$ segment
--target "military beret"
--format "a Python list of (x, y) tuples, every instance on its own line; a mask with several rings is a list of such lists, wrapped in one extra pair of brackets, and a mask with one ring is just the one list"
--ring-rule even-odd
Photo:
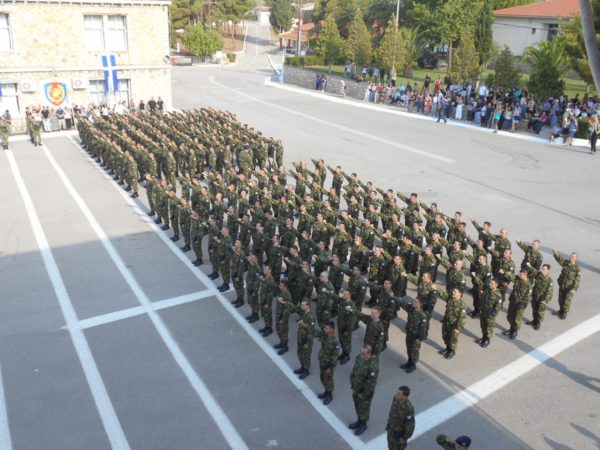
[(464, 436), (459, 436), (455, 441), (455, 443), (461, 446), (465, 447), (469, 447), (471, 444), (471, 438), (467, 436), (463, 435)]

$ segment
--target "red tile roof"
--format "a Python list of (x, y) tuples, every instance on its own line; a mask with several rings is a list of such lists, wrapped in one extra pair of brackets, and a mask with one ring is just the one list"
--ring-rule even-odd
[(579, 0), (549, 0), (530, 4), (497, 10), (495, 12), (495, 16), (500, 17), (537, 17), (560, 18), (568, 18), (578, 14), (580, 10), (579, 5)]

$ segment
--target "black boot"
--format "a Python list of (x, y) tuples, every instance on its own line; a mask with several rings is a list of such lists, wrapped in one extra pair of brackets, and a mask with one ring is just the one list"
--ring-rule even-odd
[(131, 186), (129, 186), (126, 188), (125, 189), (126, 192), (130, 192), (132, 190)]
[(518, 335), (518, 331), (515, 329), (513, 329), (510, 334), (509, 337), (510, 339), (514, 340)]
[(243, 306), (244, 304), (244, 300), (241, 298), (239, 298), (235, 303), (235, 305), (234, 303), (235, 308), (239, 308)]
[(401, 369), (407, 369), (411, 364), (411, 360), (409, 359), (408, 361), (400, 366)]
[(416, 370), (416, 366), (415, 364), (411, 362), (409, 366), (406, 369), (406, 373), (411, 373), (415, 371)]
[(227, 283), (225, 283), (218, 288), (219, 292), (225, 292), (229, 290), (230, 288), (229, 284)]
[(288, 346), (284, 344), (281, 348), (277, 353), (279, 354), (277, 355), (282, 355), (288, 352), (289, 350)]
[(540, 329), (540, 325), (541, 325), (539, 321), (535, 321), (537, 322), (534, 322), (532, 326), (535, 331), (536, 329), (536, 331)]
[(273, 331), (271, 327), (268, 327), (266, 331), (262, 333), (263, 337), (266, 337), (270, 335)]
[(154, 216), (156, 214), (155, 211), (151, 210), (153, 211), (149, 211), (148, 214), (150, 216)]
[(455, 355), (455, 351), (450, 349), (449, 350), (444, 356), (447, 359), (452, 359)]
[(283, 347), (283, 343), (280, 341), (279, 343), (274, 345), (273, 348), (275, 349), (279, 349)]
[(509, 336), (511, 334), (512, 330), (512, 328), (509, 329), (504, 331), (501, 333), (505, 336)]
[(490, 343), (490, 339), (486, 337), (481, 341), (480, 345), (482, 348), (486, 348), (489, 344)]
[(302, 365), (300, 368), (293, 371), (293, 373), (298, 375), (299, 374), (303, 373), (304, 372), (304, 368)]
[(321, 400), (325, 398), (328, 394), (328, 391), (324, 391), (324, 392), (318, 395), (317, 394), (317, 398), (321, 399)]
[(212, 273), (208, 275), (208, 278), (212, 280), (213, 280), (219, 277), (218, 272), (212, 272)]
[(158, 218), (154, 221), (155, 224), (159, 224), (163, 221), (162, 220), (160, 217)]
[(198, 266), (202, 265), (203, 264), (203, 260), (201, 259), (196, 259), (193, 263), (193, 265), (197, 267)]
[(174, 242), (180, 241), (178, 240), (180, 239), (179, 235), (175, 235), (170, 239)]
[(140, 195), (136, 192), (134, 192), (131, 196), (131, 198), (138, 198), (139, 196)]
[(343, 365), (349, 362), (350, 358), (348, 354), (344, 353), (342, 356), (342, 358), (340, 360), (340, 365)]
[(191, 247), (187, 244), (182, 247), (181, 248), (181, 249), (184, 253), (190, 251), (191, 249)]
[(361, 421), (359, 420), (356, 421), (348, 425), (350, 426), (347, 426), (351, 429), (355, 429), (359, 427), (361, 425)]
[(354, 433), (357, 436), (359, 436), (363, 434), (367, 429), (367, 423), (363, 421), (361, 421), (361, 423), (356, 429)]
[(169, 230), (170, 227), (169, 226), (165, 224), (165, 225), (162, 226), (161, 229), (162, 230), (164, 231)]
[(303, 380), (303, 379), (307, 378), (310, 374), (309, 370), (305, 369), (304, 370), (301, 374), (300, 373), (299, 379)]
[(258, 314), (254, 313), (252, 314), (251, 315), (249, 319), (248, 318), (249, 323), (253, 323), (259, 320), (259, 318)]
[(323, 404), (326, 405), (327, 405), (332, 401), (333, 397), (331, 392), (328, 392), (326, 396), (323, 400)]

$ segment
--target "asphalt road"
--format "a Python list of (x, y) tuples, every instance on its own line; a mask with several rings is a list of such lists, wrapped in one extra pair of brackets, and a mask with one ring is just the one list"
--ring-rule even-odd
[[(145, 195), (134, 202), (77, 146), (77, 140), (64, 137), (46, 138), (42, 150), (24, 142), (12, 142), (10, 151), (0, 153), (0, 197), (6, 213), (0, 224), (0, 282), (3, 305), (0, 317), (0, 448), (31, 449), (166, 449), (273, 448), (296, 449), (381, 448), (390, 401), (399, 384), (409, 384), (417, 414), (417, 435), (408, 448), (432, 449), (436, 433), (472, 435), (475, 449), (591, 449), (600, 446), (598, 427), (600, 382), (600, 319), (596, 300), (600, 287), (600, 206), (596, 159), (583, 151), (511, 138), (407, 117), (264, 85), (273, 72), (266, 56), (272, 51), (268, 30), (250, 23), (245, 52), (236, 66), (224, 68), (174, 68), (173, 78), (174, 105), (180, 108), (208, 106), (234, 111), (242, 122), (283, 140), (287, 162), (318, 156), (384, 188), (417, 192), (424, 201), (436, 201), (447, 213), (456, 210), (509, 229), (511, 239), (542, 239), (545, 261), (552, 263), (554, 278), (558, 273), (550, 249), (581, 253), (582, 283), (567, 321), (548, 315), (539, 332), (525, 326), (515, 342), (500, 336), (507, 324), (504, 312), (499, 315), (495, 337), (485, 351), (471, 341), (480, 335), (479, 322), (469, 319), (455, 358), (449, 362), (438, 355), (443, 304), (438, 304), (429, 340), (423, 345), (419, 370), (408, 376), (397, 367), (406, 360), (403, 331), (404, 313), (392, 323), (390, 348), (382, 355), (380, 376), (367, 433), (356, 439), (344, 426), (355, 419), (348, 380), (351, 363), (337, 368), (334, 401), (326, 408), (314, 396), (321, 391), (314, 348), (312, 375), (302, 383), (290, 372), (298, 366), (294, 348), (281, 358), (269, 347), (278, 341), (272, 336), (265, 340), (243, 320), (247, 306), (238, 311), (229, 306), (233, 293), (218, 295), (205, 267), (196, 268), (145, 215)], [(354, 349), (360, 347), (362, 333), (355, 334)]]

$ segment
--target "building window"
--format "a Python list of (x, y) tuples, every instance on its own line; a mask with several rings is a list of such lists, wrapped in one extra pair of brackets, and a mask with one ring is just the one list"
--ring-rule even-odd
[(127, 51), (127, 39), (126, 16), (113, 15), (109, 16), (91, 15), (86, 15), (84, 18), (84, 27), (86, 44), (88, 51)]
[(531, 34), (534, 35), (536, 34), (536, 28), (531, 28)]
[(105, 83), (103, 79), (97, 80), (90, 80), (90, 102), (95, 105), (99, 106), (107, 103), (107, 93)]
[(0, 13), (0, 51), (12, 51), (12, 42), (10, 28), (9, 15)]
[(119, 79), (118, 90), (115, 97), (115, 102), (117, 103), (126, 102), (128, 106), (131, 99), (131, 95), (130, 94), (131, 90), (130, 85), (130, 79)]
[(103, 16), (84, 16), (84, 26), (86, 46), (88, 50), (93, 51), (104, 51), (104, 41), (103, 20)]
[(21, 117), (18, 93), (17, 83), (8, 82), (0, 83), (0, 115), (4, 113), (8, 109), (13, 118)]
[(559, 25), (557, 24), (547, 24), (548, 33), (547, 36), (547, 41), (552, 41), (554, 38), (558, 33), (559, 29)]
[(106, 36), (107, 46), (107, 50), (112, 51), (127, 51), (127, 39), (126, 20), (125, 16), (107, 16), (107, 31)]

